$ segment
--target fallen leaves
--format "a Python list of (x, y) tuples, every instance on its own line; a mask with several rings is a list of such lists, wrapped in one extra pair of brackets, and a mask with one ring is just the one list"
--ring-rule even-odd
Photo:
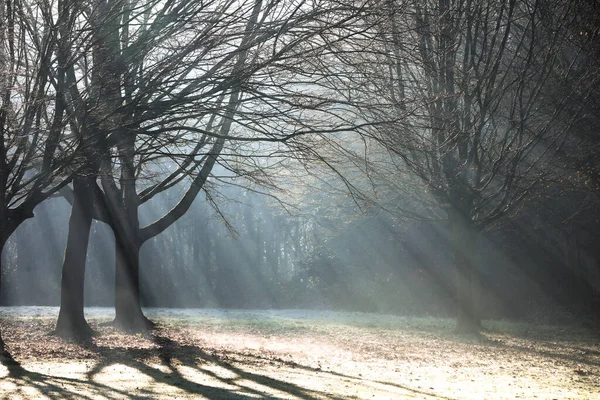
[[(303, 321), (301, 330), (294, 323), (271, 321), (269, 326), (260, 325), (261, 321), (204, 325), (200, 322), (160, 321), (161, 325), (152, 335), (126, 335), (100, 320), (92, 320), (91, 324), (100, 334), (89, 346), (70, 343), (48, 334), (55, 326), (51, 318), (10, 318), (0, 320), (8, 351), (18, 362), (85, 362), (89, 369), (104, 362), (131, 364), (132, 360), (147, 365), (211, 365), (222, 363), (257, 368), (268, 368), (285, 374), (294, 369), (325, 377), (345, 376), (361, 382), (388, 382), (419, 390), (426, 389), (448, 397), (471, 398), (485, 397), (508, 398), (534, 393), (544, 398), (560, 397), (587, 398), (585, 394), (600, 392), (600, 345), (589, 333), (561, 328), (556, 334), (552, 329), (529, 326), (525, 335), (513, 326), (496, 326), (478, 338), (456, 336), (447, 332), (445, 322), (436, 327), (432, 321), (421, 331), (418, 319), (412, 320), (410, 326), (329, 324), (323, 321)], [(164, 379), (173, 379), (167, 374)]]

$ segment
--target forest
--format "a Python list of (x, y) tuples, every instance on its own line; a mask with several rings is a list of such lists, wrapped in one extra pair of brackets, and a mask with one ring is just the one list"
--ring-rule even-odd
[[(0, 347), (10, 380), (25, 376), (29, 386), (54, 399), (50, 379), (22, 368), (20, 358), (47, 340), (55, 350), (67, 344), (77, 359), (88, 357), (113, 360), (111, 334), (123, 342), (146, 340), (160, 350), (176, 348), (186, 366), (200, 359), (223, 366), (224, 354), (205, 356), (205, 348), (190, 340), (196, 329), (214, 329), (225, 336), (269, 331), (285, 345), (290, 322), (284, 319), (280, 328), (251, 325), (244, 317), (269, 310), (279, 318), (290, 310), (310, 310), (335, 319), (357, 314), (372, 321), (343, 327), (337, 338), (363, 328), (348, 348), (362, 347), (373, 326), (394, 335), (417, 320), (447, 340), (466, 349), (509, 341), (492, 328), (500, 321), (527, 326), (554, 344), (548, 326), (597, 332), (600, 321), (600, 91), (600, 6), (593, 0), (284, 0), (1, 0), (0, 9)], [(330, 398), (358, 398), (332, 391), (303, 391), (283, 383), (271, 387), (287, 394), (247, 391), (201, 392), (177, 385), (187, 393), (213, 398)], [(162, 309), (241, 313), (243, 322), (200, 317), (185, 336), (166, 333), (189, 320), (171, 322)], [(592, 382), (600, 372), (598, 339), (582, 339), (576, 347), (585, 355), (568, 369)], [(456, 392), (422, 392), (409, 385), (413, 392), (440, 398), (465, 398)], [(97, 384), (87, 395), (125, 396)], [(94, 307), (110, 309), (110, 316), (93, 317)], [(28, 319), (29, 312), (46, 307), (53, 311)], [(123, 363), (151, 377), (143, 365)], [(131, 359), (144, 358), (135, 344)]]

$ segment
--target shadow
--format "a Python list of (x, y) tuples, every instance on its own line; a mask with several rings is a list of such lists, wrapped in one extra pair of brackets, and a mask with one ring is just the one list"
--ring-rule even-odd
[[(522, 332), (518, 331), (503, 332), (495, 329), (484, 330), (482, 336), (481, 343), (485, 345), (497, 348), (509, 350), (524, 354), (534, 355), (556, 361), (564, 361), (596, 367), (600, 367), (600, 351), (593, 348), (599, 341), (595, 332), (579, 327), (574, 335), (572, 330), (565, 329), (565, 333), (548, 332), (544, 331), (538, 332), (534, 330)], [(488, 335), (502, 335), (506, 338), (513, 339), (517, 339), (522, 343), (508, 343), (502, 339), (493, 339), (486, 336)]]
[[(16, 396), (25, 398), (44, 397), (52, 399), (75, 398), (90, 399), (98, 397), (112, 399), (145, 399), (172, 393), (172, 397), (198, 397), (214, 399), (228, 399), (241, 400), (261, 398), (276, 399), (283, 397), (307, 400), (326, 398), (337, 400), (343, 400), (348, 397), (333, 396), (329, 393), (303, 387), (299, 385), (270, 377), (265, 374), (247, 370), (243, 367), (244, 361), (237, 360), (235, 365), (228, 359), (232, 358), (226, 353), (219, 355), (204, 350), (197, 346), (182, 345), (161, 334), (160, 329), (156, 329), (149, 337), (155, 346), (150, 348), (129, 348), (100, 346), (93, 342), (82, 343), (80, 346), (96, 354), (95, 362), (83, 372), (83, 378), (59, 376), (68, 374), (57, 366), (57, 370), (46, 373), (32, 371), (25, 368), (6, 349), (0, 356), (1, 363), (9, 373), (3, 380), (3, 384), (11, 384), (15, 387), (9, 394), (3, 393), (7, 397)], [(137, 390), (128, 390), (104, 382), (106, 369), (115, 366), (133, 368), (149, 380), (148, 384), (134, 382)], [(157, 387), (168, 392), (155, 392)]]
[[(265, 376), (246, 372), (214, 357), (193, 346), (179, 346), (170, 342), (165, 338), (158, 337), (156, 341), (164, 343), (158, 349), (126, 350), (96, 347), (102, 358), (87, 374), (87, 379), (69, 378), (35, 372), (27, 370), (6, 351), (0, 357), (1, 364), (8, 369), (7, 381), (13, 381), (17, 387), (15, 394), (28, 398), (44, 396), (51, 399), (75, 398), (90, 399), (99, 397), (111, 399), (123, 398), (132, 399), (147, 399), (153, 397), (152, 391), (146, 389), (144, 395), (137, 395), (125, 390), (120, 390), (99, 382), (95, 377), (104, 369), (116, 363), (134, 368), (154, 381), (185, 392), (186, 397), (191, 395), (214, 399), (246, 400), (259, 398), (272, 399), (280, 398), (278, 395), (274, 396), (239, 381), (249, 381), (301, 399), (313, 399), (322, 398), (328, 394), (306, 389), (299, 386)], [(207, 375), (233, 387), (230, 389), (207, 385), (196, 382), (184, 377), (172, 361), (177, 360), (183, 365), (196, 369), (199, 374)], [(207, 369), (199, 367), (190, 360), (196, 357), (225, 368), (239, 376), (231, 378), (225, 378)], [(139, 360), (149, 356), (155, 356), (157, 352), (168, 373)], [(171, 351), (174, 347), (179, 352), (187, 353), (184, 357), (174, 356)], [(36, 393), (22, 391), (22, 387), (34, 388)], [(342, 400), (344, 398), (327, 396), (329, 398)]]
[[(404, 385), (383, 381), (364, 378), (365, 377), (345, 374), (333, 371), (329, 371), (305, 365), (292, 361), (288, 361), (278, 358), (276, 362), (288, 367), (316, 374), (327, 375), (334, 377), (352, 380), (364, 384), (372, 383), (401, 389), (415, 395), (419, 395), (433, 397), (443, 400), (459, 400), (454, 398), (442, 396), (433, 392), (417, 389)], [(235, 355), (246, 358), (250, 358), (259, 363), (273, 362), (273, 360), (253, 354), (246, 354), (238, 352), (227, 352), (231, 356)]]
[[(438, 338), (460, 344), (472, 344), (508, 350), (524, 354), (532, 355), (556, 361), (564, 361), (596, 367), (600, 367), (600, 351), (591, 347), (600, 342), (600, 338), (596, 332), (584, 326), (567, 325), (562, 327), (529, 325), (528, 329), (518, 327), (518, 325), (527, 326), (523, 323), (514, 323), (515, 327), (502, 329), (497, 327), (487, 328), (482, 328), (480, 332), (472, 333), (445, 332), (437, 329), (424, 330), (423, 332), (432, 333)], [(509, 343), (515, 341), (519, 343)]]
[(538, 324), (531, 322), (527, 322), (490, 320), (481, 331), (484, 334), (492, 334), (503, 335), (526, 340), (561, 342), (571, 345), (575, 343), (594, 341), (600, 341), (600, 326), (593, 327), (581, 322), (576, 323), (572, 321), (564, 324)]
[[(8, 373), (3, 375), (17, 388), (7, 396), (15, 395), (25, 398), (32, 398), (31, 394), (18, 390), (31, 388), (47, 398), (118, 398), (137, 399), (159, 397), (178, 398), (182, 397), (220, 399), (291, 398), (308, 400), (326, 398), (338, 400), (357, 398), (350, 390), (332, 395), (328, 388), (340, 387), (347, 383), (352, 388), (360, 388), (360, 393), (384, 393), (391, 398), (426, 398), (453, 399), (436, 393), (434, 388), (423, 388), (374, 376), (368, 378), (354, 372), (317, 367), (282, 358), (281, 354), (262, 351), (202, 347), (184, 335), (173, 334), (171, 326), (159, 326), (146, 335), (123, 335), (112, 329), (104, 329), (101, 337), (77, 346), (78, 356), (67, 356), (68, 360), (76, 361), (79, 368), (75, 376), (63, 371), (46, 371), (20, 364), (19, 359), (27, 354), (34, 342), (24, 352), (21, 340), (16, 337), (9, 341), (8, 350), (13, 350), (17, 360), (7, 351), (2, 354), (1, 361)], [(485, 330), (480, 335), (435, 334), (429, 328), (427, 337), (464, 345), (469, 349), (473, 345), (508, 350), (516, 357), (533, 355), (551, 360), (564, 360), (574, 363), (573, 372), (583, 376), (595, 374), (581, 365), (600, 366), (599, 350), (584, 336), (572, 343), (549, 340), (537, 341), (535, 335), (528, 336), (526, 340), (506, 333)], [(67, 346), (67, 342), (54, 339), (54, 346)], [(38, 335), (37, 340), (44, 340)]]
[[(149, 335), (156, 348), (134, 349), (124, 349), (93, 345), (93, 349), (100, 357), (100, 361), (87, 373), (88, 381), (94, 382), (99, 374), (112, 365), (119, 364), (136, 370), (154, 381), (180, 390), (187, 395), (204, 396), (208, 398), (247, 399), (263, 398), (274, 399), (291, 397), (306, 400), (326, 398), (337, 400), (356, 398), (355, 396), (339, 397), (327, 392), (311, 389), (249, 370), (245, 366), (258, 368), (267, 365), (277, 368), (286, 367), (299, 372), (308, 372), (311, 376), (325, 376), (339, 385), (344, 378), (355, 383), (368, 386), (378, 385), (401, 389), (411, 396), (429, 396), (446, 400), (455, 400), (437, 394), (394, 383), (366, 379), (360, 376), (353, 376), (306, 366), (279, 358), (274, 359), (253, 354), (231, 351), (214, 351), (206, 350), (194, 345), (183, 345), (162, 334), (161, 329), (157, 328)], [(201, 377), (204, 382), (207, 378), (227, 388), (218, 387), (190, 378), (190, 371), (196, 378)], [(146, 361), (156, 356), (160, 361), (157, 366)], [(188, 370), (184, 375), (183, 369)]]
[[(427, 390), (399, 383), (367, 378), (314, 367), (285, 360), (267, 353), (204, 348), (181, 338), (179, 342), (172, 339), (167, 328), (159, 326), (140, 340), (145, 347), (132, 347), (123, 342), (115, 347), (116, 341), (95, 339), (78, 345), (87, 359), (87, 369), (78, 372), (77, 379), (58, 376), (54, 372), (42, 373), (27, 370), (11, 357), (4, 358), (3, 362), (9, 370), (9, 378), (18, 386), (29, 386), (50, 399), (69, 398), (117, 398), (140, 399), (173, 393), (172, 397), (200, 397), (216, 399), (294, 398), (308, 400), (326, 398), (337, 400), (358, 398), (348, 392), (341, 394), (330, 393), (325, 387), (340, 387), (348, 382), (353, 387), (362, 387), (361, 392), (389, 393), (387, 397), (403, 397), (453, 399)], [(140, 379), (139, 384), (133, 386), (124, 367), (134, 370)], [(119, 379), (120, 372), (125, 379), (125, 386), (105, 379)], [(480, 341), (481, 337), (463, 338), (455, 340)], [(308, 382), (320, 380), (327, 385), (316, 386)], [(284, 374), (275, 374), (271, 371), (284, 367)], [(115, 331), (103, 330), (103, 335), (112, 335)], [(127, 337), (135, 340), (136, 334)], [(131, 391), (122, 388), (131, 386)]]
[[(553, 360), (558, 360), (567, 361), (573, 363), (582, 364), (594, 367), (600, 367), (600, 360), (594, 360), (589, 357), (598, 357), (600, 352), (593, 350), (570, 346), (567, 346), (556, 343), (541, 343), (535, 346), (526, 346), (515, 344), (510, 344), (494, 342), (491, 345), (495, 347), (516, 351), (523, 354), (529, 354)], [(579, 355), (573, 354), (573, 350), (579, 351)]]
[[(160, 327), (151, 334), (151, 338), (157, 347), (146, 349), (127, 349), (111, 348), (93, 345), (93, 349), (100, 355), (100, 360), (87, 374), (88, 380), (92, 382), (103, 370), (117, 363), (135, 369), (156, 382), (179, 389), (189, 395), (201, 395), (208, 398), (247, 399), (263, 398), (276, 399), (283, 395), (306, 400), (315, 400), (325, 397), (337, 400), (343, 400), (343, 397), (334, 397), (327, 393), (305, 388), (298, 385), (248, 371), (234, 365), (229, 361), (226, 353), (220, 357), (214, 354), (209, 353), (197, 346), (181, 345), (167, 337), (160, 335)], [(200, 383), (189, 378), (181, 373), (182, 366), (198, 374), (198, 376), (211, 378), (231, 388), (227, 389)], [(153, 366), (149, 363), (144, 361), (158, 356), (160, 362), (160, 366)], [(221, 368), (226, 374), (214, 372), (214, 366)], [(269, 390), (281, 393), (277, 395), (269, 395)], [(262, 390), (256, 388), (263, 386)], [(161, 367), (165, 367), (166, 373)]]
[[(12, 380), (17, 386), (16, 394), (28, 398), (43, 396), (52, 399), (74, 398), (89, 399), (97, 398), (99, 396), (110, 399), (116, 398), (145, 399), (146, 397), (135, 396), (128, 393), (97, 382), (90, 382), (86, 380), (62, 377), (30, 371), (26, 369), (5, 349), (0, 356), (0, 364), (7, 368), (8, 372), (8, 376), (5, 380)], [(35, 389), (38, 393), (24, 393), (23, 386)]]
[(11, 353), (6, 350), (3, 344), (0, 354), (0, 364), (4, 365), (8, 369), (9, 376), (13, 377), (18, 376), (26, 372), (22, 367), (21, 364), (14, 359)]
[[(142, 341), (147, 348), (129, 347), (125, 344), (114, 347), (115, 342), (99, 345), (102, 341), (98, 338), (83, 342), (65, 341), (57, 337), (39, 334), (34, 337), (39, 341), (54, 340), (54, 346), (76, 346), (78, 356), (65, 358), (75, 363), (65, 363), (65, 369), (61, 368), (60, 360), (47, 362), (48, 371), (43, 370), (44, 366), (24, 366), (11, 353), (11, 347), (19, 357), (27, 356), (28, 350), (23, 351), (22, 342), (10, 340), (0, 357), (3, 389), (0, 397), (45, 398), (55, 399), (72, 398), (115, 398), (142, 399), (174, 393), (173, 397), (201, 397), (215, 399), (295, 398), (308, 400), (326, 398), (343, 400), (350, 397), (332, 395), (325, 389), (311, 389), (302, 383), (298, 384), (268, 376), (269, 372), (262, 372), (259, 366), (246, 364), (252, 358), (232, 360), (233, 354), (225, 352), (218, 354), (212, 349), (206, 349), (193, 345), (183, 345), (171, 339), (159, 326)], [(107, 371), (108, 367), (122, 368), (122, 366), (132, 368), (142, 375), (139, 384), (126, 375), (117, 376), (122, 372)], [(263, 359), (263, 363), (273, 364), (272, 360)], [(35, 349), (29, 346), (35, 360)], [(127, 336), (135, 340), (137, 335)]]

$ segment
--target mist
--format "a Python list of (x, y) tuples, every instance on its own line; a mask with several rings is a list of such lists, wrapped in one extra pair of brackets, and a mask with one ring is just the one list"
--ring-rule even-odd
[[(250, 309), (309, 309), (355, 311), (403, 315), (453, 317), (456, 312), (456, 284), (451, 235), (446, 221), (419, 221), (400, 218), (375, 210), (323, 218), (296, 210), (295, 215), (263, 196), (235, 186), (222, 190), (223, 196), (233, 200), (223, 203), (218, 212), (203, 198), (197, 199), (188, 213), (167, 230), (144, 245), (141, 254), (141, 294), (143, 307)], [(561, 321), (575, 315), (594, 313), (600, 279), (587, 243), (581, 242), (577, 252), (578, 268), (573, 267), (573, 250), (563, 246), (564, 239), (546, 223), (540, 222), (534, 210), (529, 210), (509, 223), (482, 235), (480, 242), (481, 291), (478, 295), (481, 315), (486, 319), (506, 319), (541, 322)], [(68, 226), (69, 204), (64, 198), (57, 198), (36, 207), (36, 217), (21, 225), (10, 239), (3, 253), (2, 305), (58, 306), (60, 298), (60, 277)], [(85, 306), (114, 307), (115, 242), (113, 234), (105, 223), (94, 222), (91, 230), (85, 282)], [(163, 196), (150, 205), (160, 210), (172, 206), (174, 198)], [(157, 212), (146, 206), (139, 218), (146, 223), (151, 222)], [(319, 206), (326, 210), (336, 200), (324, 198)]]

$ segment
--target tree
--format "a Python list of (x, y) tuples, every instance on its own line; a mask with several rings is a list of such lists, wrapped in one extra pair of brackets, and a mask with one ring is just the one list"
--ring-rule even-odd
[[(177, 2), (115, 2), (96, 1), (92, 10), (78, 7), (77, 2), (65, 3), (66, 12), (80, 25), (69, 30), (92, 40), (79, 58), (86, 61), (73, 76), (91, 76), (91, 81), (74, 82), (74, 99), (86, 99), (73, 109), (83, 110), (83, 118), (75, 122), (96, 139), (90, 144), (86, 162), (91, 165), (87, 193), (80, 196), (84, 211), (99, 208), (92, 215), (109, 223), (113, 229), (118, 250), (115, 298), (117, 324), (129, 330), (146, 329), (150, 323), (141, 312), (139, 289), (139, 251), (143, 243), (163, 231), (185, 213), (204, 186), (218, 161), (228, 177), (216, 179), (229, 180), (240, 174), (249, 174), (248, 166), (259, 172), (271, 168), (271, 164), (244, 160), (258, 159), (276, 151), (278, 141), (292, 147), (298, 138), (323, 129), (340, 129), (340, 121), (334, 121), (331, 105), (305, 90), (298, 74), (288, 63), (296, 57), (305, 57), (312, 53), (299, 45), (329, 29), (334, 29), (354, 18), (354, 7), (316, 5), (255, 1), (239, 4), (216, 1), (208, 4)], [(64, 278), (67, 283), (65, 296), (56, 330), (65, 334), (90, 335), (83, 316), (83, 295), (73, 287), (81, 287), (85, 258), (79, 255), (75, 264), (65, 258)], [(143, 228), (139, 223), (139, 206), (161, 192), (187, 180), (189, 186), (179, 203), (156, 221)], [(89, 231), (90, 215), (77, 214), (74, 201), (73, 218)], [(303, 121), (307, 112), (327, 115), (320, 123)], [(86, 233), (79, 231), (70, 243), (83, 253), (87, 244), (75, 242)], [(98, 177), (102, 188), (96, 185)]]
[(78, 142), (68, 124), (64, 95), (65, 88), (61, 72), (74, 60), (67, 60), (62, 64), (56, 61), (60, 57), (58, 49), (62, 42), (58, 28), (63, 22), (59, 15), (55, 21), (42, 4), (7, 1), (0, 4), (0, 218), (0, 248), (2, 248), (10, 236), (23, 221), (32, 217), (35, 206), (66, 186), (77, 169)]
[[(549, 106), (543, 101), (552, 75), (558, 67), (557, 46), (564, 34), (571, 6), (554, 2), (497, 2), (484, 0), (405, 2), (389, 1), (379, 3), (382, 13), (370, 15), (364, 23), (372, 28), (349, 43), (338, 45), (336, 67), (345, 71), (344, 78), (333, 83), (376, 127), (366, 134), (369, 140), (386, 149), (400, 177), (408, 173), (418, 178), (437, 203), (436, 208), (446, 215), (453, 235), (458, 303), (457, 330), (463, 332), (477, 331), (481, 325), (476, 303), (478, 276), (477, 238), (481, 231), (514, 214), (545, 176), (545, 165), (561, 144), (571, 121), (558, 111), (573, 93), (565, 93), (558, 106)], [(540, 24), (547, 10), (553, 10), (556, 22), (550, 27)]]
[[(75, 85), (76, 99), (84, 99), (79, 106), (86, 115), (78, 121), (83, 131), (94, 132), (103, 139), (91, 143), (86, 158), (90, 173), (83, 182), (74, 182), (74, 195), (69, 237), (63, 269), (63, 284), (60, 315), (57, 324), (57, 332), (64, 336), (84, 338), (92, 333), (83, 316), (83, 284), (88, 236), (92, 217), (108, 222), (114, 231), (117, 248), (115, 301), (117, 312), (116, 323), (125, 328), (135, 330), (146, 326), (148, 322), (141, 313), (139, 294), (139, 250), (142, 243), (166, 228), (187, 208), (204, 183), (223, 145), (223, 138), (218, 138), (211, 144), (212, 138), (204, 133), (195, 146), (181, 154), (170, 155), (167, 146), (190, 147), (191, 139), (180, 134), (190, 130), (211, 132), (214, 117), (209, 118), (208, 128), (202, 126), (208, 103), (215, 100), (215, 84), (208, 83), (217, 69), (202, 71), (199, 61), (209, 53), (228, 44), (226, 39), (207, 42), (207, 48), (199, 47), (206, 35), (223, 28), (224, 20), (210, 20), (189, 41), (179, 46), (177, 35), (184, 35), (209, 6), (192, 4), (147, 2), (138, 4), (96, 1), (87, 21), (75, 31), (89, 31), (92, 42), (81, 57), (90, 60), (81, 73), (92, 77), (85, 100), (86, 84)], [(200, 170), (179, 206), (152, 227), (153, 232), (142, 237), (137, 215), (139, 205), (185, 178), (201, 165)], [(181, 162), (166, 178), (138, 193), (135, 182), (142, 179), (147, 165), (157, 162), (157, 154), (164, 151), (165, 156)], [(66, 3), (63, 13), (86, 14), (76, 2)], [(120, 188), (112, 177), (120, 169)], [(229, 4), (211, 11), (224, 14)], [(187, 130), (184, 124), (191, 119), (197, 120)], [(198, 153), (209, 145), (213, 148), (207, 153)], [(185, 75), (201, 75), (186, 81)], [(220, 107), (224, 95), (220, 95), (216, 107)], [(96, 183), (99, 176), (102, 183), (102, 190)], [(209, 93), (201, 96), (203, 85)], [(173, 15), (181, 15), (173, 21)], [(189, 111), (181, 112), (187, 106)]]

